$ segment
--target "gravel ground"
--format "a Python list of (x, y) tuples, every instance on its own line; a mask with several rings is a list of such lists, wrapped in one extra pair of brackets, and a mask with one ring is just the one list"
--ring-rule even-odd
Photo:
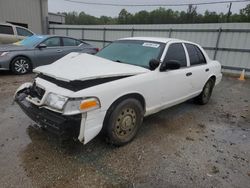
[(191, 100), (146, 118), (135, 140), (127, 145), (119, 148), (106, 144), (100, 135), (85, 146), (78, 143), (71, 142), (63, 143), (56, 137), (40, 130), (33, 128), (34, 123), (24, 114), (16, 104), (12, 104), (12, 97), (16, 89), (21, 83), (31, 80), (34, 75), (16, 76), (0, 71), (0, 187), (144, 187), (245, 187), (249, 187), (250, 181), (250, 81), (242, 82), (230, 77), (224, 77), (222, 83), (216, 87), (209, 104), (202, 106), (196, 105)]

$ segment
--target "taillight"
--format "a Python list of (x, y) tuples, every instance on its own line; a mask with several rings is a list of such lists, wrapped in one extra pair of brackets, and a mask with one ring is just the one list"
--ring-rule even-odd
[(95, 48), (95, 49), (98, 53), (100, 49), (99, 48)]

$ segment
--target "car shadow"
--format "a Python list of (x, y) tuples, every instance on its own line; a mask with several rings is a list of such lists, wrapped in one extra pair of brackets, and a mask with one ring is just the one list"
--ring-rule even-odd
[(5, 70), (0, 70), (0, 76), (9, 75), (13, 75), (13, 73), (9, 72), (11, 71)]

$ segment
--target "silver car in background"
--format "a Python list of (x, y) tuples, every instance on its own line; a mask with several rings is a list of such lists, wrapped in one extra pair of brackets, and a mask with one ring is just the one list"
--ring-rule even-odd
[(81, 52), (85, 53), (94, 54), (99, 50), (91, 45), (84, 42), (80, 40), (68, 37), (47, 35), (33, 35), (33, 36), (26, 38), (23, 40), (16, 43), (5, 45), (0, 45), (0, 70), (11, 70), (15, 74), (25, 74), (29, 72), (34, 68), (42, 65), (46, 65), (52, 63), (57, 60), (71, 52)]
[(34, 33), (26, 28), (19, 26), (7, 23), (0, 23), (0, 44), (8, 44), (12, 43), (25, 39), (27, 37), (34, 35)]

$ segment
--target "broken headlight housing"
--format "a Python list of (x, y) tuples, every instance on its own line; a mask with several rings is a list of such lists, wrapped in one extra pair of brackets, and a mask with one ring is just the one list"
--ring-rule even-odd
[(68, 98), (57, 94), (51, 93), (50, 93), (46, 96), (45, 103), (46, 105), (57, 110), (60, 110), (60, 112), (63, 108), (68, 99)]

